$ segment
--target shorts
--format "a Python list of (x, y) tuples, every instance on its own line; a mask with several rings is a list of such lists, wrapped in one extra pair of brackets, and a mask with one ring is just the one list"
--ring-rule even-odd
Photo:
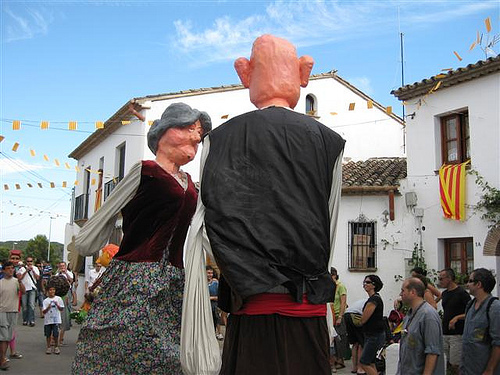
[(49, 324), (44, 326), (44, 333), (45, 337), (49, 338), (50, 337), (58, 338), (59, 334), (59, 324)]
[(382, 348), (385, 342), (385, 332), (380, 332), (379, 334), (369, 335), (365, 335), (364, 343), (362, 352), (360, 360), (360, 363), (364, 365), (369, 365), (376, 362), (375, 361), (378, 350)]
[(443, 335), (443, 342), (444, 352), (449, 363), (454, 366), (458, 366), (461, 364), (462, 346), (462, 335)]
[(6, 341), (8, 342), (12, 340), (13, 336), (13, 330), (17, 320), (17, 312), (0, 312), (0, 341)]

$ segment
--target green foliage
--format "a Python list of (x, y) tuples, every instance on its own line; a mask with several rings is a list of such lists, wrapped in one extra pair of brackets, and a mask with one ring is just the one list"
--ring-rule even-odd
[(475, 183), (481, 188), (482, 194), (480, 197), (480, 199), (474, 209), (482, 212), (481, 219), (482, 219), (491, 223), (488, 227), (495, 227), (500, 226), (500, 190), (492, 186), (475, 170), (471, 169), (468, 173), (475, 176)]
[[(28, 255), (39, 261), (47, 259), (48, 241), (47, 237), (44, 235), (38, 235), (27, 241), (22, 240), (16, 241), (10, 241), (0, 242), (0, 260), (7, 260), (10, 255), (10, 251), (14, 248), (22, 251), (22, 257), (23, 261)], [(64, 246), (62, 244), (55, 242), (50, 242), (50, 263), (54, 266), (63, 259), (63, 250)]]

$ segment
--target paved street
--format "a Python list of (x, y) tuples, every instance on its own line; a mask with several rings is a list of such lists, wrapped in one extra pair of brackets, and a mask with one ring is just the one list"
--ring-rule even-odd
[[(65, 341), (67, 346), (61, 348), (61, 355), (49, 355), (45, 354), (46, 347), (45, 340), (43, 333), (43, 319), (37, 318), (35, 327), (22, 326), (22, 324), (17, 324), (17, 351), (23, 354), (23, 359), (10, 359), (10, 368), (6, 372), (1, 371), (0, 374), (19, 375), (66, 375), (70, 374), (71, 364), (74, 355), (76, 342), (80, 326), (73, 322), (73, 328), (65, 333)], [(337, 374), (350, 374), (351, 365), (350, 361), (346, 361), (346, 368), (338, 370)]]

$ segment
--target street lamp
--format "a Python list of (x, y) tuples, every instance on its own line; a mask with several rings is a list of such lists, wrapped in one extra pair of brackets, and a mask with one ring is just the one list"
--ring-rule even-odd
[(48, 241), (47, 258), (47, 262), (49, 262), (50, 258), (50, 247), (51, 231), (51, 224), (53, 219), (55, 219), (54, 217), (50, 217), (49, 226), (49, 234)]
[(19, 244), (17, 242), (13, 242), (12, 246), (12, 250), (16, 249), (15, 248), (15, 245)]

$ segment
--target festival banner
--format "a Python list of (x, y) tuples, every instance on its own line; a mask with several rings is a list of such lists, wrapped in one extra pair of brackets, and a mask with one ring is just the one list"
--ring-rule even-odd
[(465, 200), (466, 166), (470, 161), (459, 164), (443, 165), (439, 170), (440, 194), (441, 206), (445, 217), (450, 219), (463, 221), (465, 218)]

